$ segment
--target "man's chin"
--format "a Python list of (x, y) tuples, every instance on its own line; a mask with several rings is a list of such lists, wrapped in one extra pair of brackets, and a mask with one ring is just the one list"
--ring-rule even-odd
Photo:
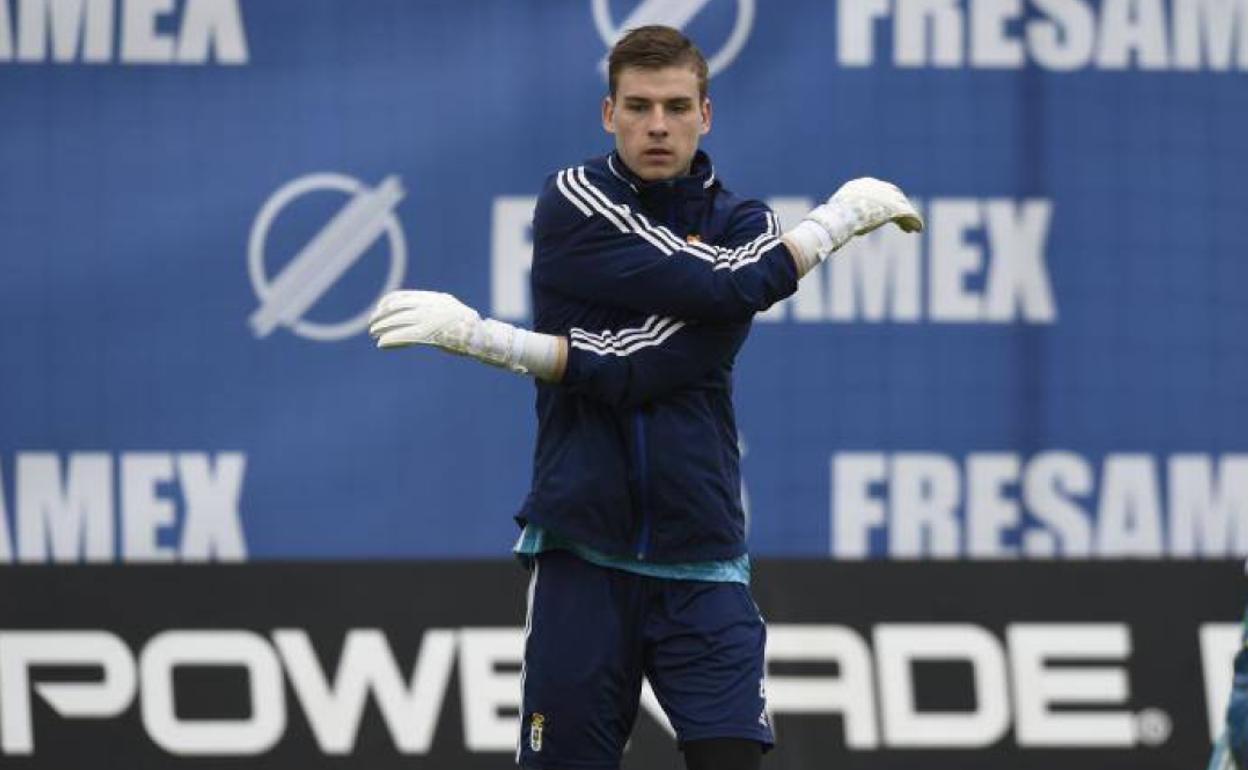
[(680, 170), (674, 160), (669, 159), (660, 161), (643, 159), (637, 172), (639, 177), (648, 182), (667, 180), (680, 175)]
[(644, 181), (649, 182), (663, 181), (682, 176), (688, 173), (690, 159), (686, 159), (684, 165), (679, 162), (678, 156), (674, 154), (658, 157), (649, 157), (645, 155), (630, 157), (621, 152), (621, 156), (628, 167), (637, 177)]

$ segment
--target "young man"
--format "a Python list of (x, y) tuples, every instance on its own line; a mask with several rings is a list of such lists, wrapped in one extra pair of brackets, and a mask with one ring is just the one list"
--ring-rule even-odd
[(382, 299), (369, 330), (383, 349), (427, 344), (537, 378), (538, 429), (532, 489), (517, 519), (525, 527), (515, 550), (532, 566), (523, 673), (522, 733), (516, 761), (524, 767), (550, 769), (617, 768), (636, 714), (644, 675), (673, 724), (690, 770), (756, 768), (773, 739), (763, 692), (765, 629), (749, 591), (736, 429), (731, 398), (731, 368), (754, 314), (796, 291), (797, 281), (853, 236), (893, 221), (909, 231), (921, 230), (922, 221), (899, 189), (873, 179), (854, 180), (784, 235), (767, 206), (727, 191), (698, 143), (712, 125), (705, 60), (689, 40), (670, 27), (642, 27), (623, 36), (609, 56), (609, 93), (601, 108), (604, 129), (615, 136), (615, 152), (550, 176), (535, 210), (532, 279), (534, 332), (481, 317), (448, 294), (401, 290)]

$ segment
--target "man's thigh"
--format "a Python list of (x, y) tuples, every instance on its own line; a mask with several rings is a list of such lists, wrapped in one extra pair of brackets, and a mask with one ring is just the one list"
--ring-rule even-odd
[(638, 616), (644, 586), (639, 576), (595, 566), (561, 550), (539, 554), (531, 581), (524, 664), (522, 672), (523, 699), (518, 760), (523, 767), (568, 769), (617, 768), (637, 712), (642, 672), (642, 645)]
[(646, 617), (645, 670), (659, 700), (677, 732), (679, 743), (716, 738), (738, 738), (756, 741), (766, 750), (774, 744), (774, 737), (766, 711), (764, 673), (765, 625), (746, 585), (738, 584), (667, 580), (660, 599), (653, 598)]

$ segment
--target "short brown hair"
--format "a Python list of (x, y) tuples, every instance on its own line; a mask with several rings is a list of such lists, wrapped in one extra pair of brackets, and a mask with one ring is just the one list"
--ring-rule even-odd
[(608, 62), (609, 90), (611, 97), (615, 97), (620, 73), (624, 68), (633, 67), (648, 69), (658, 69), (671, 66), (689, 66), (697, 75), (700, 98), (706, 99), (708, 87), (708, 67), (705, 59), (695, 44), (678, 30), (667, 26), (649, 25), (630, 30), (612, 47)]

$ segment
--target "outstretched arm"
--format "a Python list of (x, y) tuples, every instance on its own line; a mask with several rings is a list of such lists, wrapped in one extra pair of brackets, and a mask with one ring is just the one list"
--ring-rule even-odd
[(375, 312), (369, 331), (383, 350), (425, 344), (558, 385), (576, 393), (616, 406), (631, 407), (650, 402), (705, 376), (710, 370), (732, 359), (746, 335), (743, 324), (698, 324), (655, 315), (639, 317), (615, 329), (571, 329), (567, 336), (537, 333), (491, 319), (485, 319), (450, 294), (425, 291), (398, 291), (385, 296)]
[(561, 171), (549, 180), (535, 210), (533, 280), (536, 285), (590, 302), (627, 308), (645, 314), (654, 313), (704, 321), (742, 321), (795, 291), (798, 280), (855, 235), (868, 232), (893, 220), (909, 232), (922, 229), (922, 220), (899, 189), (885, 182), (867, 178), (852, 181), (807, 215), (801, 224), (781, 235), (772, 215), (760, 204), (743, 212), (740, 230), (751, 231), (748, 239), (736, 238), (731, 248), (686, 242), (675, 233), (609, 196), (584, 168)]

